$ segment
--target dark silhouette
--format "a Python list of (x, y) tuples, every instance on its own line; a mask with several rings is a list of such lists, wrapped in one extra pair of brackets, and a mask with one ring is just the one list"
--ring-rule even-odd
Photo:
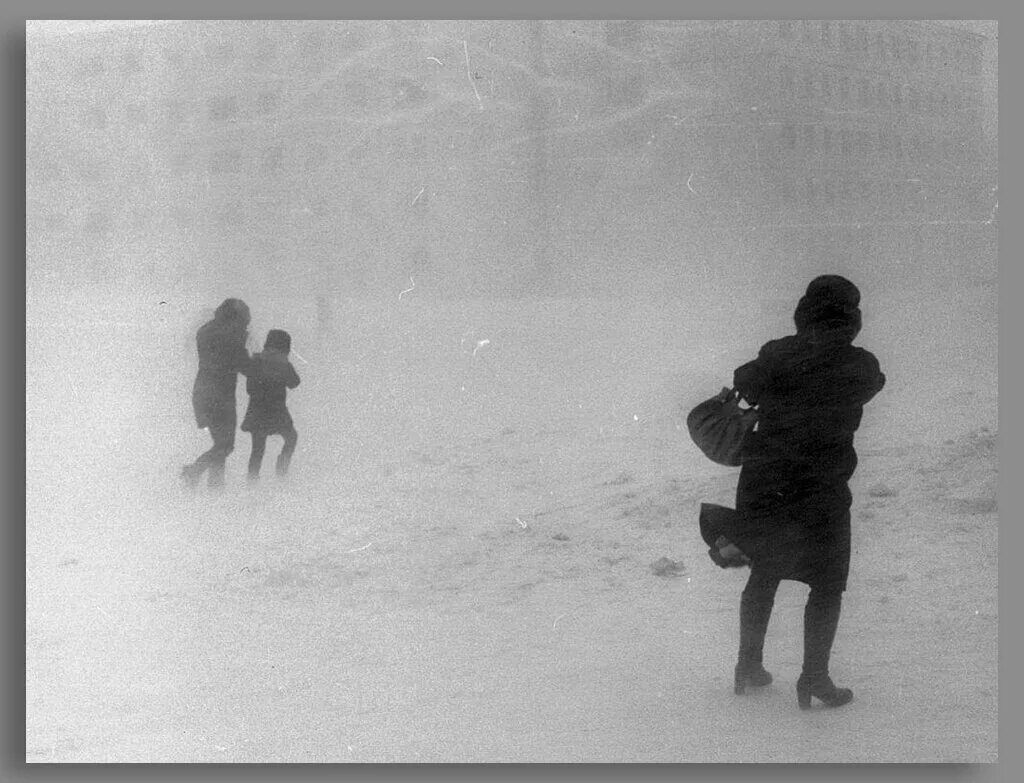
[(280, 477), (286, 474), (297, 443), (298, 436), (286, 404), (287, 389), (294, 389), (299, 385), (300, 379), (289, 359), (291, 337), (286, 331), (274, 329), (268, 333), (263, 352), (253, 355), (247, 382), (249, 404), (241, 429), (252, 434), (252, 449), (248, 467), (248, 475), (251, 481), (258, 478), (265, 451), (267, 436), (279, 434), (284, 438), (284, 445), (276, 463), (276, 472)]
[(735, 691), (741, 694), (747, 685), (767, 685), (772, 678), (762, 665), (763, 644), (779, 581), (785, 578), (806, 583), (811, 588), (804, 614), (804, 668), (797, 684), (799, 707), (808, 708), (812, 695), (831, 707), (850, 702), (852, 691), (835, 686), (829, 676), (829, 661), (849, 571), (851, 538), (850, 513), (852, 498), (848, 484), (858, 462), (853, 443), (864, 405), (882, 389), (886, 380), (873, 354), (851, 344), (861, 328), (860, 292), (849, 280), (832, 274), (813, 279), (795, 311), (796, 334), (766, 343), (755, 360), (736, 369), (733, 383), (742, 398), (759, 410), (759, 423), (744, 444), (735, 515), (726, 535), (751, 559), (751, 573), (741, 599), (739, 656), (735, 672)]
[(248, 306), (240, 299), (228, 298), (216, 310), (213, 319), (202, 326), (197, 332), (196, 341), (199, 365), (193, 389), (193, 405), (197, 426), (209, 429), (214, 445), (193, 462), (182, 469), (182, 478), (192, 487), (197, 486), (204, 472), (208, 471), (208, 484), (212, 489), (224, 486), (225, 460), (234, 449), (235, 431), (237, 423), (235, 394), (238, 373), (248, 374), (250, 362), (246, 344), (250, 313)]

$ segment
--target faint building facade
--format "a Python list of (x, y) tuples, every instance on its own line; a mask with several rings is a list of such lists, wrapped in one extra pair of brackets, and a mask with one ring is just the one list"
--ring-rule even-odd
[(669, 54), (672, 64), (694, 84), (716, 92), (719, 102), (711, 115), (680, 120), (676, 143), (691, 150), (692, 167), (677, 174), (689, 177), (704, 203), (696, 219), (756, 228), (761, 242), (816, 258), (829, 254), (880, 255), (897, 264), (926, 254), (947, 256), (955, 265), (959, 246), (972, 245), (994, 248), (996, 228), (986, 222), (992, 215), (995, 172), (982, 155), (982, 36), (930, 21), (773, 20), (658, 23), (652, 28), (652, 46)]
[(684, 278), (699, 268), (692, 259), (742, 248), (752, 259), (741, 271), (779, 255), (847, 254), (908, 263), (927, 253), (956, 260), (967, 245), (994, 246), (994, 171), (981, 160), (981, 37), (935, 23), (918, 21), (775, 20), (771, 21), (249, 21), (167, 22), (29, 41), (27, 123), (29, 253), (66, 255), (72, 272), (87, 280), (196, 273), (231, 282), (241, 277), (272, 278), (297, 291), (340, 293), (405, 289), (411, 283), (498, 293), (532, 279), (569, 288), (586, 284), (599, 255), (627, 281), (646, 268), (669, 266)]

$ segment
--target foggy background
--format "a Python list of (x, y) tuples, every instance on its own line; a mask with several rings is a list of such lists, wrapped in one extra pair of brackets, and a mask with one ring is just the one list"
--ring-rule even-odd
[(413, 277), (422, 297), (676, 292), (766, 280), (791, 287), (824, 264), (843, 268), (869, 288), (994, 276), (995, 162), (995, 63), (985, 23), (889, 22), (596, 21), (424, 22), (158, 22), (64, 28), (59, 22), (30, 28), (27, 118), (30, 281), (128, 282), (145, 289), (177, 284), (333, 297), (398, 294)]
[[(27, 760), (39, 761), (995, 761), (998, 475), (996, 65), (995, 23), (849, 20), (685, 21), (363, 21), (29, 22), (27, 30)], [(743, 572), (719, 572), (708, 559), (695, 523), (700, 502), (734, 503), (736, 472), (708, 463), (685, 435), (685, 412), (721, 388), (765, 341), (792, 332), (792, 311), (811, 277), (843, 273), (862, 289), (865, 327), (857, 342), (878, 355), (889, 384), (865, 410), (854, 489), (854, 559), (832, 673), (858, 696), (844, 711), (801, 716), (792, 702), (801, 651), (802, 585), (782, 586), (765, 654), (777, 684), (751, 699), (734, 699), (729, 682)], [(249, 439), (239, 432), (224, 495), (183, 493), (177, 472), (210, 444), (191, 416), (196, 330), (226, 296), (242, 297), (254, 312), (248, 348), (258, 351), (269, 328), (288, 329), (301, 384), (287, 399), (301, 437), (289, 481), (243, 482)]]

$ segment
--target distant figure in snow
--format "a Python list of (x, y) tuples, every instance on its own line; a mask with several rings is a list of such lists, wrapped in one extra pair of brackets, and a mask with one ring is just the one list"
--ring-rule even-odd
[(757, 426), (745, 442), (737, 491), (735, 526), (726, 536), (751, 558), (751, 572), (741, 600), (739, 656), (735, 671), (735, 691), (742, 694), (746, 686), (766, 686), (772, 678), (762, 665), (763, 646), (777, 588), (782, 579), (797, 580), (811, 587), (804, 613), (803, 671), (796, 685), (799, 707), (809, 708), (812, 695), (829, 707), (842, 706), (853, 699), (852, 690), (836, 687), (829, 676), (829, 661), (848, 577), (851, 548), (851, 493), (847, 484), (858, 464), (853, 437), (860, 424), (863, 406), (884, 387), (885, 377), (874, 354), (851, 344), (861, 329), (860, 293), (853, 283), (838, 275), (823, 275), (812, 280), (794, 312), (796, 334), (766, 343), (754, 360), (734, 370), (734, 385), (740, 395), (760, 412)]
[(193, 389), (193, 406), (197, 427), (209, 429), (214, 445), (193, 462), (182, 469), (181, 476), (192, 488), (197, 486), (204, 472), (208, 471), (208, 484), (212, 489), (224, 486), (225, 460), (233, 450), (237, 420), (235, 399), (237, 374), (248, 374), (250, 359), (246, 346), (250, 316), (249, 307), (240, 299), (228, 298), (217, 307), (213, 319), (199, 328), (196, 338), (199, 365)]
[(289, 359), (291, 339), (287, 331), (272, 329), (267, 335), (263, 352), (254, 354), (247, 382), (249, 405), (241, 427), (243, 431), (252, 433), (252, 450), (248, 465), (248, 476), (251, 481), (258, 478), (265, 451), (267, 436), (279, 434), (284, 438), (284, 444), (276, 462), (276, 472), (281, 477), (287, 473), (297, 442), (298, 436), (286, 404), (287, 389), (294, 389), (299, 385), (300, 379)]

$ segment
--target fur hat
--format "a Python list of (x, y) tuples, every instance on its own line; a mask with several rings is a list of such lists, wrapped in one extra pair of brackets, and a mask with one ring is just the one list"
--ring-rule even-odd
[(839, 275), (822, 275), (811, 281), (804, 296), (800, 300), (794, 314), (794, 319), (798, 333), (803, 333), (816, 327), (842, 332), (851, 340), (859, 333), (861, 326), (861, 312), (859, 308), (860, 292), (852, 282)]
[(278, 329), (271, 329), (267, 335), (264, 346), (264, 350), (272, 350), (281, 352), (286, 354), (290, 352), (291, 339), (290, 335), (286, 331)]

